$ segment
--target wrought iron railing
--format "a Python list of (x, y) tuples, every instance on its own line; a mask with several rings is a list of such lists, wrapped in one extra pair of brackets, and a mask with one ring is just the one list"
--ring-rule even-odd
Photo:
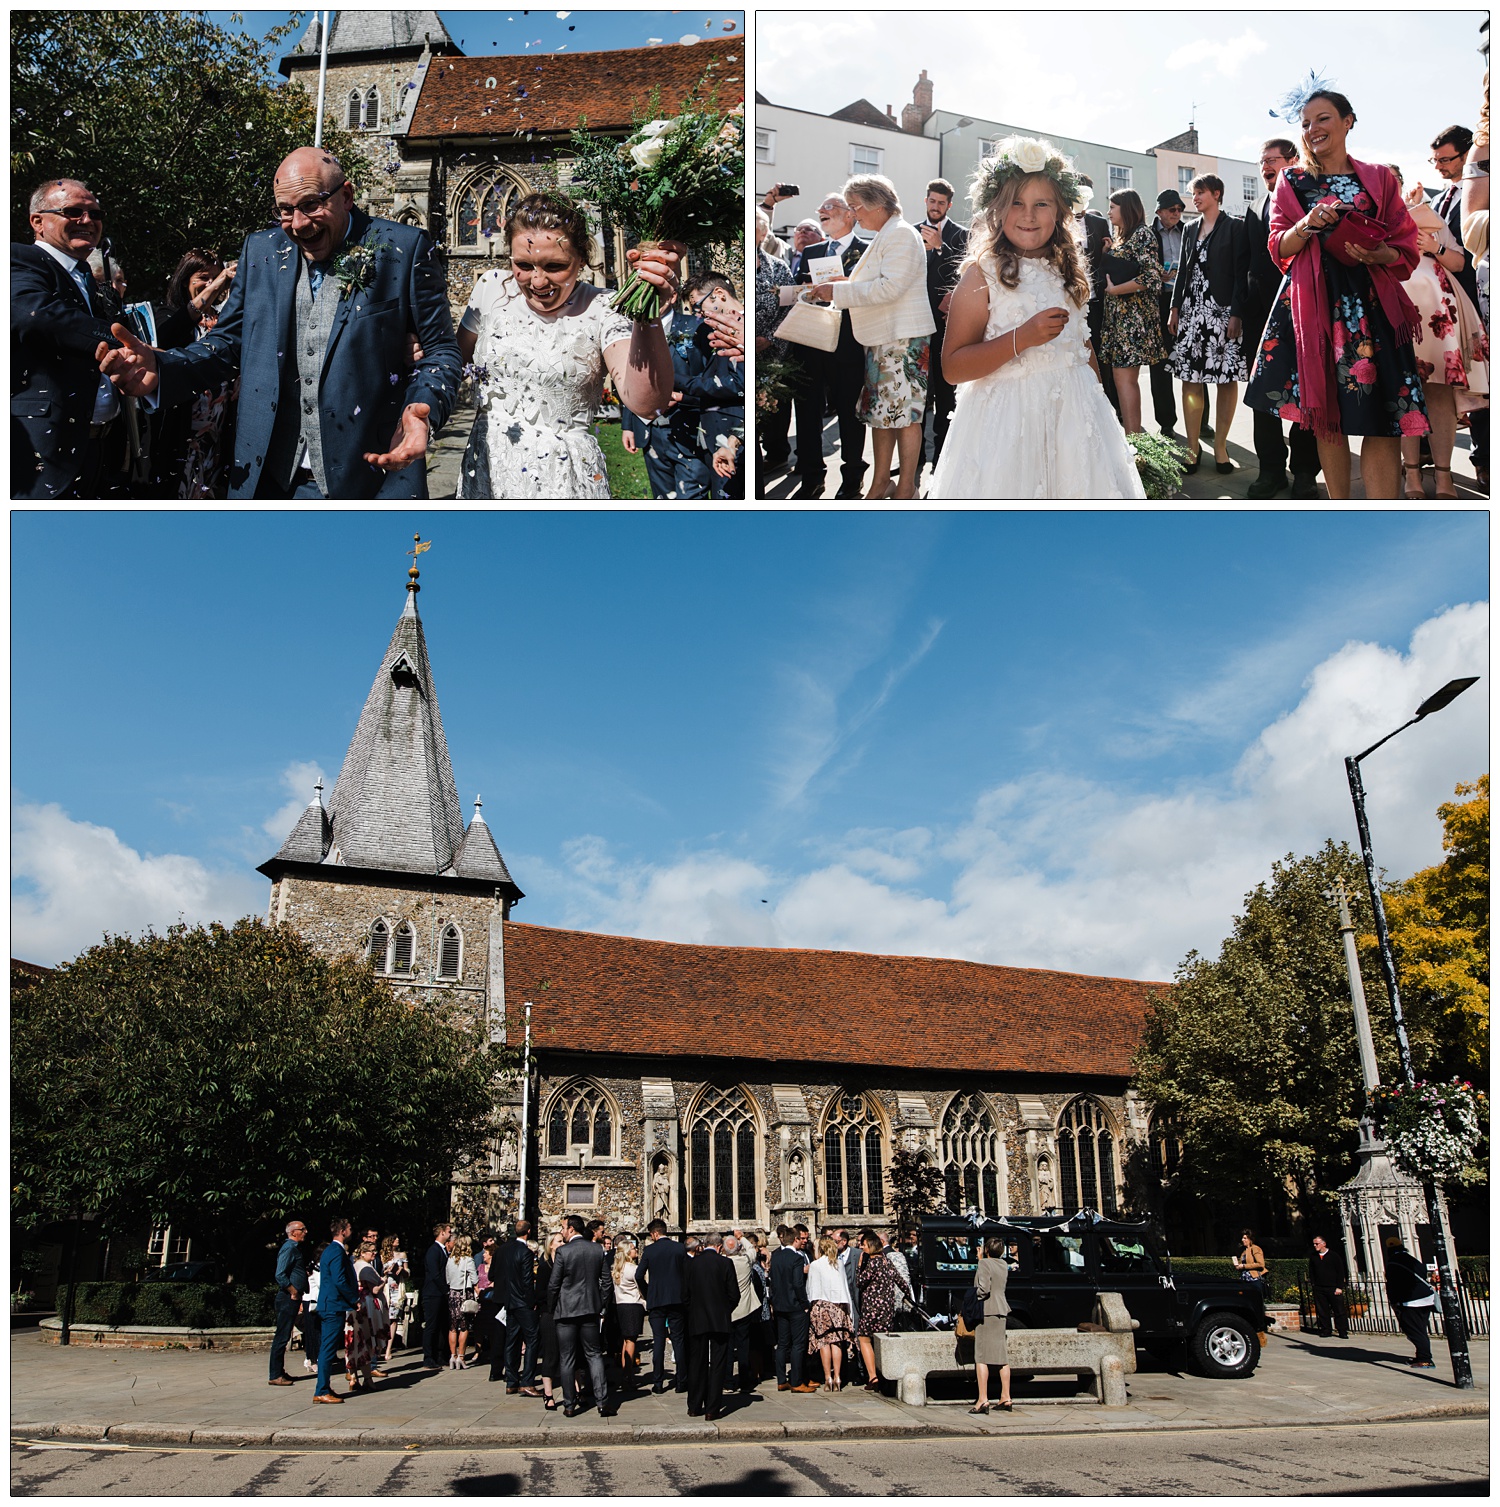
[[(1364, 1333), (1400, 1333), (1400, 1327), (1383, 1282), (1373, 1282), (1366, 1278), (1357, 1278), (1348, 1290), (1350, 1331)], [(1489, 1296), (1487, 1278), (1467, 1272), (1460, 1272), (1458, 1280), (1462, 1311), (1469, 1336), (1489, 1335)], [(1310, 1285), (1303, 1278), (1299, 1283), (1300, 1322), (1304, 1332), (1315, 1332), (1317, 1323)], [(1441, 1309), (1435, 1304), (1430, 1310), (1429, 1333), (1439, 1336), (1443, 1331)]]

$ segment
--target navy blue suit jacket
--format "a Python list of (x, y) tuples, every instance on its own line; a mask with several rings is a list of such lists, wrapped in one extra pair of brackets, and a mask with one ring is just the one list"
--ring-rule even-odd
[(49, 498), (67, 494), (78, 480), (81, 449), (87, 440), (100, 376), (94, 352), (101, 341), (117, 346), (109, 331), (109, 320), (91, 312), (81, 291), (58, 261), (40, 245), (12, 245), (11, 280), (11, 391), (12, 497)]
[(683, 1304), (685, 1297), (683, 1273), (688, 1259), (685, 1247), (677, 1240), (663, 1235), (645, 1245), (641, 1251), (637, 1264), (636, 1283), (646, 1299), (648, 1311)]
[(320, 1281), (317, 1311), (320, 1315), (337, 1314), (354, 1308), (359, 1300), (359, 1291), (352, 1261), (346, 1249), (337, 1241), (331, 1241), (326, 1248), (319, 1263)]
[[(325, 355), (319, 399), (323, 457), (330, 496), (336, 498), (427, 497), (425, 456), (389, 476), (371, 467), (363, 456), (388, 450), (401, 413), (409, 403), (428, 403), (433, 433), (451, 412), (462, 371), (442, 269), (427, 233), (416, 227), (373, 218), (355, 209), (343, 250), (362, 242), (377, 249), (370, 285), (340, 299)], [(247, 237), (229, 298), (213, 330), (191, 346), (160, 354), (162, 404), (171, 405), (239, 374), (241, 380), (228, 494), (231, 499), (254, 498), (279, 411), (287, 423), (296, 423), (295, 291), (300, 251), (282, 229), (276, 226)], [(410, 369), (407, 336), (415, 332), (425, 354), (421, 365)]]

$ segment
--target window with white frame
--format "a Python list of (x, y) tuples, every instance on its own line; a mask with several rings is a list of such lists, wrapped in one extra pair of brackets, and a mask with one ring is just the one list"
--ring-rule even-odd
[(755, 162), (772, 165), (776, 162), (776, 130), (757, 127), (755, 131)]
[(1257, 198), (1260, 185), (1257, 179), (1252, 175), (1247, 174), (1242, 176), (1242, 196), (1247, 204), (1253, 204)]
[(365, 129), (373, 130), (378, 128), (380, 124), (380, 103), (378, 89), (372, 85), (365, 97), (363, 125)]
[(1113, 164), (1108, 164), (1109, 190), (1111, 194), (1132, 189), (1133, 185), (1133, 171), (1131, 167)]
[(850, 153), (850, 175), (871, 174), (880, 174), (883, 170), (883, 149), (859, 144), (851, 144)]
[(1178, 187), (1180, 194), (1190, 191), (1193, 180), (1196, 175), (1196, 171), (1192, 164), (1178, 167)]
[(371, 927), (367, 944), (367, 958), (370, 965), (375, 971), (383, 973), (388, 971), (390, 939), (390, 927), (384, 919), (377, 919)]
[(401, 922), (395, 929), (392, 942), (390, 972), (394, 974), (406, 974), (412, 972), (414, 965), (415, 935), (412, 925), (408, 922)]
[(990, 138), (980, 138), (978, 142), (979, 160), (983, 162), (995, 156), (998, 145), (998, 140)]

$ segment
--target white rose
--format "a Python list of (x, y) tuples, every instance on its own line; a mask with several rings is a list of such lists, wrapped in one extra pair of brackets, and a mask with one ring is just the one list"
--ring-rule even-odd
[(1094, 196), (1094, 189), (1088, 184), (1079, 184), (1077, 190), (1076, 196), (1074, 200), (1073, 207), (1075, 213), (1083, 213), (1091, 203)]
[(1042, 143), (1034, 139), (1023, 138), (1014, 147), (1011, 154), (1012, 159), (1021, 170), (1027, 173), (1037, 173), (1043, 171), (1048, 159), (1047, 149)]
[(663, 153), (665, 143), (662, 138), (656, 137), (640, 142), (630, 148), (630, 157), (638, 169), (648, 169), (655, 166)]
[(644, 140), (664, 135), (672, 128), (674, 121), (670, 120), (657, 120), (644, 125), (637, 134)]

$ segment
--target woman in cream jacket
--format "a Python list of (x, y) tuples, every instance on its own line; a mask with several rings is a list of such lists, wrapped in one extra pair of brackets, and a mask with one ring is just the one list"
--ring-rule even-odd
[[(893, 183), (881, 175), (859, 175), (848, 180), (842, 192), (862, 229), (875, 235), (849, 278), (839, 278), (811, 290), (812, 295), (849, 311), (852, 333), (865, 349), (865, 383), (859, 406), (860, 415), (873, 431), (873, 470), (868, 498), (915, 498), (928, 379), (930, 339), (936, 328), (927, 292), (926, 273), (927, 254), (916, 228), (904, 219)], [(893, 494), (889, 488), (892, 452), (899, 454), (900, 476)]]

